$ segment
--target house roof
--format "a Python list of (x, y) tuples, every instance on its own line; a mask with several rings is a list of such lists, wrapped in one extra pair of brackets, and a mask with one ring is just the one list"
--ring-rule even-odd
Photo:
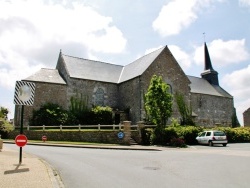
[(62, 56), (64, 60), (66, 68), (68, 71), (70, 77), (75, 78), (83, 79), (100, 81), (105, 82), (117, 83), (118, 81), (123, 68), (123, 66), (119, 65), (90, 60), (74, 57), (62, 54)]
[(66, 83), (62, 78), (59, 73), (57, 69), (51, 69), (43, 68), (39, 70), (39, 71), (23, 80), (23, 81), (27, 81), (42, 82), (50, 83), (61, 84), (66, 84)]
[(211, 84), (206, 80), (205, 79), (192, 76), (188, 76), (189, 79), (191, 83), (190, 85), (191, 91), (191, 93), (197, 93), (211, 95), (225, 97), (232, 98), (232, 96), (219, 86), (217, 85), (213, 85)]

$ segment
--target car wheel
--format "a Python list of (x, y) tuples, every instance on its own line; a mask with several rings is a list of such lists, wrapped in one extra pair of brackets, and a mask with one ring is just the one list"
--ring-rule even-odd
[(209, 146), (213, 146), (213, 145), (212, 141), (209, 141)]
[(227, 144), (225, 143), (223, 144), (224, 148)]

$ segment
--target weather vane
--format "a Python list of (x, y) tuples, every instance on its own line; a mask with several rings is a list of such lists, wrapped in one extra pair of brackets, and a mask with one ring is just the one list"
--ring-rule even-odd
[(204, 44), (206, 41), (206, 34), (207, 33), (203, 32)]

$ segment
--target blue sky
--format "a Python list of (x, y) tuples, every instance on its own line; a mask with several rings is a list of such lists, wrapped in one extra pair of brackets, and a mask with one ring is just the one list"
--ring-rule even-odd
[(14, 117), (14, 106), (13, 102), (15, 82), (31, 75), (41, 68), (55, 68), (60, 49), (64, 54), (111, 63), (125, 65), (150, 52), (155, 49), (167, 45), (187, 75), (199, 77), (204, 68), (204, 56), (203, 52), (204, 38), (207, 44), (214, 69), (219, 72), (220, 85), (233, 96), (239, 121), (243, 125), (243, 118), (242, 113), (250, 107), (250, 0), (159, 0), (155, 1), (149, 0), (46, 0), (17, 0), (0, 0), (0, 106), (7, 107), (10, 111), (9, 118)]

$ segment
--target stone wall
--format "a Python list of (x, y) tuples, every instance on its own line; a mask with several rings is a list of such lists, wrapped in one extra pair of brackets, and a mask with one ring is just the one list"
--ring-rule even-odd
[(125, 110), (129, 109), (129, 119), (132, 123), (132, 124), (136, 123), (141, 116), (140, 115), (140, 101), (143, 96), (141, 92), (140, 81), (140, 77), (138, 77), (131, 80), (124, 82), (119, 85), (119, 109), (121, 110)]
[[(164, 82), (165, 81), (170, 87), (170, 91), (173, 95), (177, 92), (181, 92), (188, 103), (190, 100), (189, 95), (190, 91), (190, 87), (189, 86), (190, 82), (189, 80), (175, 59), (171, 53), (168, 49), (166, 49), (159, 55), (142, 76), (142, 85), (143, 93), (146, 93), (151, 79), (154, 74), (158, 76), (162, 76)], [(175, 98), (173, 98), (173, 110), (172, 117), (176, 118), (180, 117), (180, 116)]]
[(250, 127), (250, 108), (248, 108), (243, 114), (243, 119), (245, 128), (246, 127)]
[[(46, 136), (47, 137), (47, 141), (60, 141), (79, 142), (89, 142), (98, 143), (119, 144), (126, 144), (123, 139), (119, 139), (117, 135), (119, 131), (24, 131), (24, 134), (27, 136), (28, 140), (42, 140), (42, 136)], [(11, 139), (15, 139), (15, 138), (19, 133), (19, 131), (13, 131), (9, 133), (8, 138)]]
[(105, 106), (109, 106), (112, 108), (117, 108), (118, 106), (118, 89), (117, 84), (87, 80), (77, 79), (73, 78), (69, 78), (68, 80), (67, 95), (67, 102), (68, 108), (71, 104), (70, 100), (72, 96), (73, 97), (74, 97), (82, 95), (82, 96), (86, 102), (86, 103), (89, 109), (90, 108), (94, 105), (98, 105), (96, 103), (96, 92), (98, 88), (101, 88), (104, 92), (104, 101), (103, 105)]
[[(66, 85), (58, 84), (45, 83), (37, 82), (33, 82), (36, 84), (34, 100), (34, 105), (32, 106), (24, 106), (24, 110), (23, 123), (26, 127), (29, 123), (29, 121), (32, 116), (33, 110), (37, 110), (40, 109), (41, 105), (48, 103), (54, 103), (59, 105), (63, 108), (65, 109), (67, 108), (66, 97)], [(21, 110), (21, 106), (16, 104), (15, 109), (15, 115), (14, 120), (15, 126), (20, 126)]]
[(195, 119), (197, 125), (206, 126), (212, 126), (217, 125), (226, 126), (230, 126), (232, 125), (233, 105), (233, 99), (224, 97), (214, 96), (209, 95), (199, 94), (192, 93), (191, 97), (192, 103), (192, 111), (198, 115)]

